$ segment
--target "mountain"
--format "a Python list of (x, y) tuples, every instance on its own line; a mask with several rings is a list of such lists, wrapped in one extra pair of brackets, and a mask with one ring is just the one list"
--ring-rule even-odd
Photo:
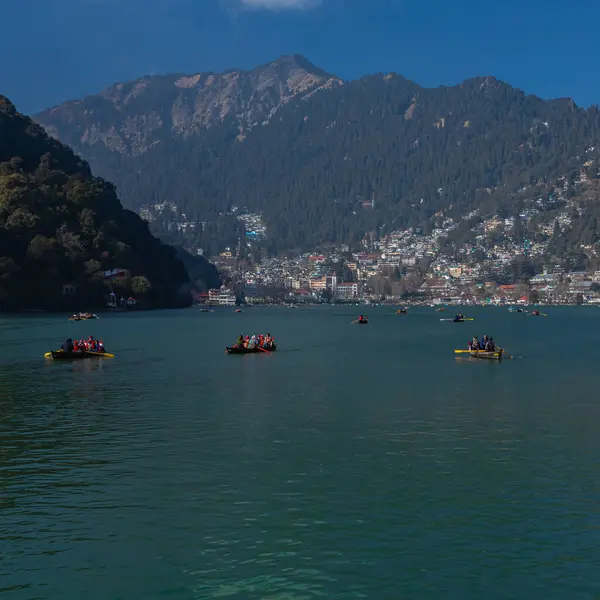
[[(138, 215), (122, 207), (112, 184), (93, 175), (88, 165), (63, 144), (49, 137), (40, 126), (18, 112), (6, 97), (0, 95), (0, 306), (3, 310), (52, 309), (86, 310), (103, 306), (107, 295), (113, 290), (118, 296), (134, 294), (142, 307), (166, 307), (181, 306), (190, 302), (190, 281), (182, 262), (177, 258), (175, 250), (163, 244), (150, 233), (148, 226)], [(119, 276), (111, 279), (105, 274), (109, 271), (118, 271)]]
[(221, 74), (208, 73), (147, 76), (131, 82), (113, 85), (97, 95), (66, 103), (37, 115), (35, 119), (44, 124), (50, 134), (75, 147), (91, 147), (93, 151), (99, 147), (127, 156), (139, 156), (168, 139), (186, 139), (226, 123), (235, 129), (240, 140), (254, 127), (271, 119), (282, 106), (297, 98), (307, 98), (320, 89), (329, 89), (341, 84), (339, 80), (321, 70), (302, 57), (296, 55), (283, 58), (251, 71), (231, 70)]
[(297, 55), (245, 72), (147, 77), (44, 112), (34, 118), (52, 134), (74, 146), (99, 173), (114, 180), (126, 205), (144, 214), (160, 236), (213, 254), (239, 242), (251, 223), (262, 231), (253, 245), (273, 253), (344, 243), (356, 246), (366, 234), (377, 237), (386, 231), (411, 226), (428, 228), (437, 214), (458, 218), (474, 210), (517, 210), (513, 195), (525, 186), (540, 186), (596, 161), (600, 139), (600, 114), (596, 106), (584, 111), (568, 99), (545, 101), (490, 77), (474, 78), (452, 87), (424, 88), (394, 73), (373, 75), (351, 82), (341, 82)]

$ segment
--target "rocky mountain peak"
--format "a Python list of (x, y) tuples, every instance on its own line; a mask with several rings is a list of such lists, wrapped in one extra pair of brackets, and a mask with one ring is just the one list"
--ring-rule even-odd
[(237, 127), (240, 139), (255, 126), (269, 121), (279, 108), (293, 99), (306, 97), (321, 89), (342, 85), (342, 81), (319, 68), (300, 55), (289, 55), (251, 70), (230, 69), (222, 73), (202, 72), (194, 74), (178, 74), (143, 77), (134, 81), (116, 84), (95, 95), (63, 104), (38, 114), (35, 118), (52, 135), (76, 147), (100, 144), (113, 151), (128, 155), (141, 155), (167, 135), (187, 138), (226, 121)]

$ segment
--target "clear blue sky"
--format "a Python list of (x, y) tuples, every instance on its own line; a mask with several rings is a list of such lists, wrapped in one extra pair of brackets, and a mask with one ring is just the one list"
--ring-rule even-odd
[(370, 73), (395, 71), (423, 85), (455, 84), (471, 76), (492, 75), (524, 90), (546, 98), (568, 96), (583, 105), (600, 103), (599, 57), (600, 2), (575, 0), (569, 3), (546, 0), (2, 0), (0, 46), (0, 92), (13, 100), (21, 111), (31, 113), (72, 98), (96, 92), (115, 82), (133, 79), (149, 73), (220, 71), (231, 67), (250, 68), (289, 53), (300, 53), (324, 69), (349, 80)]

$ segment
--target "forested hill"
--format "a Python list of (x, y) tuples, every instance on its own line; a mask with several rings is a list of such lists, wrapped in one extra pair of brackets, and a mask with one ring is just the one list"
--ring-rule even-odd
[[(236, 72), (215, 76), (147, 78), (121, 87), (116, 101), (114, 90), (46, 111), (35, 118), (51, 132), (74, 143), (76, 148), (103, 175), (114, 180), (126, 205), (136, 210), (172, 202), (179, 217), (170, 212), (154, 214), (156, 231), (168, 232), (173, 218), (197, 224), (186, 239), (214, 252), (235, 241), (244, 230), (234, 215), (234, 207), (261, 214), (266, 227), (269, 251), (308, 249), (328, 243), (355, 243), (367, 234), (413, 225), (427, 227), (433, 215), (443, 209), (448, 216), (460, 216), (487, 202), (501, 203), (517, 189), (570, 173), (600, 145), (600, 116), (596, 106), (585, 111), (567, 99), (547, 101), (526, 94), (491, 77), (475, 78), (453, 87), (423, 88), (396, 74), (375, 75), (343, 83), (299, 57), (287, 57), (248, 73)], [(136, 145), (148, 123), (162, 123), (152, 129), (151, 142)], [(224, 85), (232, 76), (238, 82), (233, 89)], [(186, 119), (179, 118), (182, 105), (187, 107)], [(187, 92), (195, 86), (194, 105)], [(126, 137), (128, 144), (108, 141)], [(215, 84), (221, 93), (209, 97)], [(265, 81), (269, 81), (269, 94), (263, 93)], [(182, 80), (190, 85), (182, 95)]]
[[(119, 295), (134, 294), (143, 307), (164, 307), (186, 305), (190, 300), (190, 281), (183, 264), (177, 259), (175, 250), (163, 244), (151, 234), (146, 223), (136, 214), (123, 208), (111, 183), (93, 176), (88, 165), (67, 147), (48, 136), (41, 127), (17, 111), (6, 97), (0, 95), (0, 308), (6, 310), (43, 309), (61, 309), (88, 310), (103, 306), (107, 295), (113, 290)], [(110, 282), (105, 278), (105, 271), (122, 269), (126, 277)]]

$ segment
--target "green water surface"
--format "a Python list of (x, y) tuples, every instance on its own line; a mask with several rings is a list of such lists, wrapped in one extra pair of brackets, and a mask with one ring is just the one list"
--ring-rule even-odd
[[(222, 598), (280, 600), (323, 598), (502, 600), (600, 599), (600, 310), (596, 308), (546, 308), (547, 317), (534, 318), (494, 308), (468, 309), (477, 321), (459, 324), (439, 322), (445, 315), (428, 308), (411, 309), (405, 317), (383, 307), (368, 310), (369, 326), (350, 325), (358, 308), (321, 307), (315, 308), (252, 308), (235, 315), (229, 308), (206, 314), (195, 310), (105, 315), (98, 321), (70, 322), (59, 316), (0, 317), (0, 598), (10, 600), (130, 600)], [(66, 336), (83, 337), (100, 337), (117, 359), (59, 364), (42, 358)], [(453, 349), (487, 332), (516, 358), (502, 362), (455, 358)], [(223, 350), (239, 333), (270, 332), (280, 345), (272, 355), (228, 356)]]

